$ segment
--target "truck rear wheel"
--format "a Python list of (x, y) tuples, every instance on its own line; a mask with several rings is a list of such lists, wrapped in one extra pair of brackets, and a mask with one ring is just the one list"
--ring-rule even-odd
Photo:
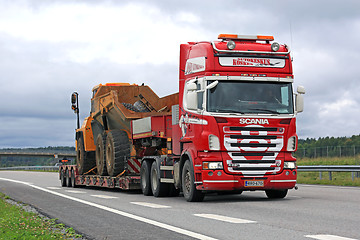
[(77, 166), (79, 174), (83, 174), (87, 172), (95, 166), (96, 162), (95, 163), (95, 158), (93, 152), (86, 152), (85, 150), (83, 137), (82, 136), (78, 138), (77, 143)]
[(130, 154), (130, 143), (126, 132), (119, 130), (113, 130), (108, 133), (106, 140), (106, 149), (105, 153), (106, 157), (106, 163), (107, 171), (110, 176), (116, 176), (121, 173), (124, 169), (125, 165), (125, 161), (129, 158)]
[(106, 135), (100, 134), (99, 133), (96, 139), (96, 147), (95, 156), (96, 160), (97, 172), (99, 175), (103, 176), (107, 175), (106, 160), (105, 153)]
[(204, 197), (204, 195), (201, 191), (197, 190), (195, 185), (194, 182), (195, 182), (194, 171), (191, 162), (187, 160), (184, 165), (182, 172), (182, 188), (184, 196), (185, 199), (189, 202), (199, 202), (203, 201)]
[(157, 163), (155, 160), (152, 164), (151, 169), (150, 180), (151, 178), (151, 186), (152, 192), (155, 197), (163, 197), (169, 194), (169, 184), (163, 183), (160, 180), (160, 171), (157, 165)]
[(145, 160), (143, 161), (142, 162), (140, 172), (140, 176), (141, 180), (140, 181), (142, 192), (145, 196), (149, 196), (152, 195), (152, 192), (150, 180), (150, 176), (151, 166), (149, 161)]
[(266, 194), (269, 199), (278, 199), (285, 198), (287, 194), (288, 190), (286, 189), (284, 190), (266, 190), (265, 192)]

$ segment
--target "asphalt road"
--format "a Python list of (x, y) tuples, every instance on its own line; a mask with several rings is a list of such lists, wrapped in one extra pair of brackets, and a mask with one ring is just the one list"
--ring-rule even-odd
[(245, 192), (240, 195), (227, 195), (219, 196), (215, 194), (206, 196), (203, 203), (187, 203), (183, 197), (165, 198), (157, 198), (144, 196), (139, 192), (131, 192), (91, 188), (61, 188), (57, 173), (14, 171), (0, 171), (0, 191), (14, 199), (31, 205), (46, 215), (52, 218), (57, 218), (66, 225), (72, 227), (90, 239), (252, 239), (298, 239), (341, 240), (360, 239), (360, 188), (323, 186), (299, 185), (299, 190), (291, 190), (285, 199), (277, 200), (269, 200), (263, 192)]

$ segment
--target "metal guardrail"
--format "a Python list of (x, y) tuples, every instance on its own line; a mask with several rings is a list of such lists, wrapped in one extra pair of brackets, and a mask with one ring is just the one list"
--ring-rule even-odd
[(59, 170), (59, 166), (17, 166), (13, 167), (6, 167), (0, 168), (0, 170), (40, 170), (45, 171), (52, 170), (57, 171)]
[(4, 151), (0, 151), (0, 156), (22, 156), (41, 157), (52, 157), (56, 158), (67, 157), (76, 157), (76, 153), (68, 153), (44, 152), (22, 152)]
[(329, 180), (332, 180), (332, 172), (351, 172), (352, 174), (352, 180), (353, 182), (355, 177), (360, 177), (360, 165), (312, 165), (310, 166), (298, 166), (297, 169), (300, 172), (319, 172), (319, 176), (321, 180), (322, 178), (322, 172), (328, 172), (329, 174)]

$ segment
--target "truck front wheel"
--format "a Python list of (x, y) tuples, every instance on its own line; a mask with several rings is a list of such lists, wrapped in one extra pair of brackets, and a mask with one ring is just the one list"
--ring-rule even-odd
[(185, 199), (189, 202), (199, 202), (203, 201), (204, 197), (204, 195), (201, 191), (197, 190), (195, 185), (194, 182), (195, 182), (194, 171), (191, 162), (187, 160), (184, 165), (182, 173), (182, 188), (184, 196)]
[(285, 198), (287, 194), (288, 190), (286, 189), (284, 190), (266, 190), (265, 192), (266, 194), (269, 199), (278, 199)]

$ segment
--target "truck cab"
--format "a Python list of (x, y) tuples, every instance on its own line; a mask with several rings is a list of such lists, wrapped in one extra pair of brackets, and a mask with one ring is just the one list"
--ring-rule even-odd
[(183, 156), (193, 164), (195, 191), (265, 190), (268, 197), (282, 198), (286, 196), (287, 190), (295, 187), (296, 181), (296, 160), (293, 155), (297, 148), (296, 115), (303, 110), (303, 100), (302, 96), (305, 92), (303, 87), (298, 88), (297, 93), (293, 92), (293, 80), (292, 63), (289, 47), (275, 42), (273, 36), (247, 36), (220, 34), (219, 41), (182, 44), (180, 48), (179, 115), (179, 148), (174, 147), (174, 153)]

